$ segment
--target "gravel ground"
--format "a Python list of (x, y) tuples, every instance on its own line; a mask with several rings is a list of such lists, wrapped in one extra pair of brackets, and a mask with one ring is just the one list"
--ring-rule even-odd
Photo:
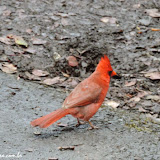
[[(104, 1), (98, 0), (88, 0), (84, 1), (74, 0), (46, 0), (24, 0), (0, 0), (0, 70), (0, 86), (1, 92), (0, 96), (1, 128), (0, 134), (1, 138), (0, 151), (0, 159), (7, 159), (2, 156), (20, 154), (20, 158), (26, 160), (34, 159), (47, 160), (55, 157), (60, 160), (80, 159), (89, 160), (110, 159), (152, 160), (156, 160), (160, 159), (159, 131), (160, 111), (160, 37), (160, 31), (153, 31), (153, 28), (160, 29), (160, 15), (159, 10), (160, 2), (155, 0), (108, 0)], [(60, 107), (67, 94), (82, 80), (93, 72), (100, 58), (103, 54), (107, 54), (115, 71), (120, 75), (120, 79), (112, 79), (109, 91), (106, 98), (106, 105), (108, 100), (111, 100), (118, 104), (116, 108), (102, 106), (99, 111), (92, 119), (93, 123), (101, 129), (88, 131), (88, 124), (75, 128), (76, 120), (70, 116), (65, 117), (60, 121), (63, 127), (53, 125), (47, 129), (39, 130), (30, 127), (30, 121), (36, 118), (46, 114)], [(68, 65), (68, 56), (73, 56), (77, 58), (78, 65), (74, 67)], [(50, 78), (56, 78), (55, 83), (49, 86), (43, 85), (44, 81)], [(18, 36), (27, 42), (26, 47), (21, 47), (16, 40)], [(35, 76), (35, 70), (40, 70), (45, 71), (46, 76)], [(60, 151), (57, 147), (74, 147), (74, 150), (66, 150)], [(15, 72), (14, 75), (4, 74), (3, 72)]]
[[(60, 160), (98, 160), (102, 159), (111, 160), (123, 159), (130, 160), (156, 160), (160, 159), (160, 133), (159, 135), (160, 128), (158, 124), (152, 123), (148, 120), (146, 118), (145, 114), (141, 114), (133, 111), (129, 112), (121, 109), (114, 110), (111, 108), (106, 107), (100, 108), (99, 112), (92, 118), (92, 122), (100, 128), (96, 130), (87, 130), (89, 124), (86, 124), (75, 128), (76, 121), (73, 117), (67, 116), (58, 121), (65, 127), (56, 126), (57, 123), (46, 129), (39, 129), (30, 127), (30, 121), (38, 117), (48, 113), (60, 107), (66, 95), (63, 90), (59, 90), (52, 88), (45, 87), (35, 83), (27, 82), (21, 79), (17, 80), (15, 76), (0, 73), (0, 88), (1, 92), (0, 99), (0, 112), (1, 116), (0, 121), (1, 125), (0, 138), (1, 136), (0, 151), (0, 156), (4, 156), (12, 154), (22, 156), (18, 159), (28, 160), (32, 159), (37, 160), (47, 160), (52, 158), (56, 158)], [(59, 147), (74, 147), (74, 150), (59, 150)], [(18, 158), (7, 158), (12, 160)], [(1, 159), (8, 159), (6, 158), (0, 158)]]

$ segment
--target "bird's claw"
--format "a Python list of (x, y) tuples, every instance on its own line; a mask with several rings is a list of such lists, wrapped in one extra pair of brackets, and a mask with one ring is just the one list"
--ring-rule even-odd
[(80, 122), (80, 121), (77, 117), (78, 124), (77, 122), (76, 127), (80, 127), (78, 126), (85, 124), (85, 122)]
[(96, 129), (100, 129), (98, 127), (93, 125), (89, 120), (88, 122), (91, 127), (88, 128), (88, 130)]

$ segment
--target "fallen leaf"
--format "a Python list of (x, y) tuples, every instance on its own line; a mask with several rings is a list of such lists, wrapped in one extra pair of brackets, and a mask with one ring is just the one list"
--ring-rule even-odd
[(160, 102), (160, 96), (156, 95), (149, 95), (145, 98), (148, 99), (158, 101), (159, 100)]
[(72, 79), (71, 83), (70, 81), (70, 86), (74, 88), (75, 87), (79, 84), (78, 83), (75, 79)]
[(136, 97), (142, 98), (143, 97), (151, 93), (152, 92), (149, 92), (141, 90), (142, 91), (138, 92), (138, 95)]
[(78, 65), (78, 61), (77, 61), (76, 57), (72, 56), (68, 56), (67, 58), (69, 66), (70, 66), (74, 67)]
[(28, 45), (26, 41), (21, 37), (19, 36), (15, 36), (14, 39), (16, 44), (19, 44), (17, 45), (28, 47)]
[(36, 52), (37, 51), (33, 48), (30, 47), (24, 50), (24, 51), (28, 53), (35, 54)]
[(46, 79), (41, 83), (48, 85), (52, 85), (58, 83), (60, 83), (64, 81), (65, 80), (60, 78), (60, 77), (56, 77), (54, 78), (50, 79), (52, 78)]
[(4, 36), (5, 37), (0, 37), (0, 42), (4, 43), (5, 44), (9, 44), (7, 45), (11, 44), (11, 43), (10, 39)]
[(42, 45), (47, 43), (47, 41), (45, 40), (39, 39), (37, 38), (33, 38), (32, 41), (33, 44), (36, 45)]
[(17, 71), (17, 66), (16, 68), (13, 64), (6, 62), (4, 63), (0, 66), (0, 68), (1, 70), (6, 73), (16, 73)]
[(106, 106), (111, 106), (112, 108), (116, 108), (121, 104), (116, 102), (111, 100), (112, 101), (105, 101), (103, 104)]
[(41, 135), (41, 132), (40, 131), (39, 131), (32, 132), (36, 135)]
[(58, 86), (60, 86), (74, 88), (76, 85), (77, 87), (78, 82), (74, 79), (71, 78), (69, 79), (66, 81), (65, 81)]
[(74, 150), (75, 148), (75, 146), (67, 146), (63, 147), (58, 147), (58, 149), (62, 151), (63, 150)]
[(10, 10), (6, 10), (3, 12), (3, 16), (10, 16), (11, 15), (11, 11)]
[(129, 102), (136, 101), (134, 102), (139, 102), (140, 100), (140, 98), (136, 96), (136, 97), (131, 98), (129, 101)]
[(151, 31), (160, 31), (160, 29), (156, 28), (151, 28)]
[(28, 72), (25, 72), (25, 74), (28, 78), (30, 80), (41, 80), (41, 78), (37, 76), (33, 75)]
[(32, 29), (26, 29), (26, 31), (29, 35), (30, 34), (32, 33)]
[(29, 148), (27, 149), (24, 150), (28, 152), (33, 152), (33, 148)]
[(139, 112), (143, 112), (144, 113), (149, 112), (142, 107), (140, 107), (138, 108)]
[(136, 4), (132, 6), (134, 7), (132, 8), (140, 8), (141, 4)]
[(153, 80), (159, 80), (160, 78), (160, 72), (150, 72), (152, 73), (148, 73), (144, 75), (144, 76)]
[(46, 71), (45, 71), (34, 69), (32, 72), (32, 74), (36, 76), (43, 77), (48, 75), (50, 74)]
[(136, 84), (136, 80), (134, 80), (130, 82), (126, 82), (124, 86), (128, 87), (132, 86)]
[(132, 95), (128, 93), (129, 94), (126, 94), (127, 97), (132, 98), (134, 96)]
[(55, 61), (57, 61), (61, 58), (60, 54), (59, 54), (56, 52), (54, 52), (53, 57)]
[(117, 19), (112, 17), (103, 17), (99, 20), (104, 23), (108, 23), (115, 24), (117, 21)]
[(69, 78), (67, 77), (71, 77), (69, 75), (63, 72), (62, 71), (63, 76)]
[(146, 71), (142, 71), (139, 73), (149, 73), (154, 72), (158, 72), (158, 69), (156, 68), (151, 68), (150, 70)]
[(150, 16), (155, 18), (159, 18), (160, 16), (160, 12), (157, 11), (159, 10), (155, 8), (153, 9), (146, 9), (146, 11), (149, 15)]
[(69, 15), (70, 14), (62, 13), (58, 12), (60, 13), (56, 13), (54, 14), (62, 17), (68, 17)]
[(60, 121), (58, 124), (57, 122), (57, 126), (61, 127), (65, 127), (69, 125), (65, 124), (62, 124)]

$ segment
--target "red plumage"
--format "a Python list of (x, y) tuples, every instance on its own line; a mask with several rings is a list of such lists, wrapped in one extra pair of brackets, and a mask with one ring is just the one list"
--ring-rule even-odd
[(105, 55), (106, 56), (102, 57), (96, 69), (89, 77), (78, 84), (65, 100), (62, 106), (62, 108), (55, 111), (45, 116), (39, 118), (31, 122), (31, 125), (35, 127), (35, 126), (39, 126), (41, 128), (45, 128), (49, 126), (66, 115), (70, 114), (75, 117), (75, 118), (85, 120), (83, 121), (88, 121), (92, 128), (93, 129), (94, 127), (89, 120), (98, 110), (103, 102), (106, 96), (109, 86), (111, 76), (112, 76), (116, 75), (116, 71), (115, 73), (112, 68), (109, 60), (107, 56)]

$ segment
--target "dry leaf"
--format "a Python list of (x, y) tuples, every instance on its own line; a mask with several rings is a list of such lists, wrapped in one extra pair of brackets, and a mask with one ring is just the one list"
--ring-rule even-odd
[(134, 102), (139, 102), (140, 100), (140, 98), (136, 96), (136, 97), (131, 98), (129, 101), (129, 102), (136, 101)]
[(32, 29), (26, 29), (26, 31), (29, 35), (30, 34), (32, 33)]
[(37, 51), (33, 48), (30, 47), (26, 49), (23, 51), (33, 54), (37, 53), (35, 52)]
[(145, 98), (148, 99), (149, 99), (157, 101), (159, 100), (160, 102), (160, 96), (156, 95), (149, 95)]
[(43, 77), (48, 75), (50, 74), (46, 71), (45, 71), (34, 69), (32, 72), (32, 74), (36, 76)]
[(55, 61), (57, 61), (61, 58), (60, 54), (59, 54), (56, 52), (54, 52), (53, 57)]
[(104, 23), (108, 23), (115, 24), (117, 21), (117, 19), (112, 17), (104, 17), (99, 20)]
[(16, 44), (23, 46), (28, 47), (28, 44), (27, 43), (22, 37), (11, 34), (6, 36), (8, 37), (6, 38), (13, 39), (14, 39)]
[(142, 71), (139, 73), (149, 73), (154, 72), (158, 72), (158, 69), (156, 68), (151, 68), (150, 70), (146, 71)]
[(152, 9), (146, 9), (146, 11), (149, 15), (150, 16), (155, 18), (159, 18), (160, 16), (160, 12), (158, 12), (158, 9), (154, 9), (156, 8)]
[(56, 126), (63, 127), (69, 126), (66, 124), (64, 124), (60, 122), (56, 124), (58, 125)]
[(121, 104), (116, 102), (111, 100), (112, 101), (106, 101), (105, 100), (104, 105), (109, 106), (113, 107), (111, 108), (116, 108)]
[(6, 62), (4, 63), (0, 66), (0, 67), (3, 72), (8, 73), (16, 73), (17, 71), (17, 66), (16, 68), (13, 64)]
[(152, 31), (160, 31), (160, 29), (156, 28), (151, 28)]
[(60, 77), (56, 77), (54, 78), (50, 79), (52, 78), (46, 79), (42, 82), (44, 83), (42, 84), (51, 85), (65, 81), (63, 80), (65, 79), (61, 79)]
[(47, 41), (45, 40), (39, 39), (37, 38), (33, 38), (32, 41), (33, 44), (36, 45), (42, 45), (47, 43)]
[(160, 72), (153, 72), (145, 74), (145, 77), (149, 78), (153, 80), (159, 80), (160, 78)]
[(9, 44), (7, 45), (11, 44), (10, 39), (4, 36), (5, 37), (0, 37), (0, 42), (4, 43), (5, 44)]
[(74, 150), (75, 148), (75, 146), (66, 146), (62, 147), (58, 147), (58, 149), (62, 151), (63, 150)]
[(10, 16), (11, 15), (11, 11), (10, 10), (6, 10), (3, 12), (3, 16)]
[(128, 87), (132, 86), (136, 84), (136, 80), (134, 80), (130, 82), (126, 82), (124, 86)]
[(33, 152), (33, 148), (29, 148), (27, 149), (24, 150), (28, 152)]
[(151, 93), (152, 92), (143, 91), (141, 90), (136, 97), (142, 98), (143, 97)]
[(14, 36), (15, 43), (22, 46), (28, 47), (28, 45), (26, 41), (21, 37), (17, 36)]
[(143, 112), (144, 113), (149, 112), (142, 107), (137, 108), (139, 109), (139, 112)]
[(63, 82), (63, 83), (60, 84), (60, 86), (74, 88), (76, 85), (77, 87), (78, 82), (74, 79), (71, 78), (69, 79), (68, 80)]
[(72, 79), (71, 83), (70, 81), (70, 86), (74, 88), (75, 87), (79, 84), (78, 83), (75, 79)]
[(140, 8), (141, 6), (141, 4), (137, 4), (133, 5), (133, 8)]
[(69, 66), (70, 66), (74, 67), (78, 65), (78, 61), (77, 61), (76, 57), (72, 56), (68, 56), (67, 58)]
[(138, 94), (138, 95), (130, 99), (129, 102), (135, 101), (133, 102), (139, 102), (141, 99), (143, 97), (152, 92), (141, 91), (143, 90), (141, 90)]
[(63, 76), (69, 78), (67, 77), (71, 77), (69, 75), (63, 72), (62, 71)]
[(30, 72), (25, 72), (25, 74), (28, 78), (30, 80), (41, 80), (41, 78), (40, 77), (29, 73)]
[(36, 135), (41, 135), (41, 132), (40, 131), (39, 131), (32, 132)]

